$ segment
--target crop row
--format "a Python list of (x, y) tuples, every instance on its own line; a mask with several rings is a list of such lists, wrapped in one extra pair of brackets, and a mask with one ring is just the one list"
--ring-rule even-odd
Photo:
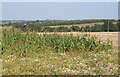
[(13, 53), (17, 53), (21, 55), (25, 55), (26, 52), (39, 52), (50, 51), (59, 52), (63, 52), (63, 53), (72, 51), (73, 52), (75, 51), (80, 52), (84, 52), (97, 51), (101, 51), (113, 49), (112, 48), (111, 42), (104, 43), (96, 38), (96, 37), (88, 35), (89, 34), (84, 34), (80, 36), (68, 35), (49, 34), (37, 35), (39, 34), (33, 33), (29, 33), (23, 34), (20, 32), (18, 31), (17, 33), (16, 31), (12, 29), (13, 30), (3, 30), (2, 41), (2, 54), (4, 54), (4, 52), (9, 52), (13, 54)]

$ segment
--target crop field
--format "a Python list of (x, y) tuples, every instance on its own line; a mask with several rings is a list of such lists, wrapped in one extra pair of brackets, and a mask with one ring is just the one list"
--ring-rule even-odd
[[(48, 26), (51, 28), (64, 27), (68, 27), (69, 28), (75, 26), (82, 27), (91, 26), (89, 27), (96, 25), (103, 25), (105, 23), (101, 22), (96, 22), (98, 23), (91, 23), (79, 24), (67, 25), (62, 25), (52, 26)], [(113, 24), (116, 24), (118, 22), (113, 22)]]
[[(77, 32), (67, 33), (64, 32), (60, 33), (27, 33), (23, 34), (22, 31), (11, 29), (4, 29), (2, 32), (2, 57), (1, 62), (2, 60), (2, 74), (5, 75), (118, 75), (118, 65), (119, 67), (118, 58), (118, 51), (112, 45), (111, 41), (107, 40), (108, 37), (112, 37), (113, 35), (113, 38), (117, 37), (117, 33), (109, 34), (108, 35), (104, 33), (103, 32), (104, 35), (101, 33), (101, 37), (106, 37), (106, 42), (100, 39), (99, 38), (100, 33), (98, 33), (98, 37), (99, 35), (98, 39), (96, 36), (93, 35), (97, 35), (97, 33), (89, 33), (91, 34), (85, 33), (75, 33)], [(64, 34), (65, 35), (60, 35), (60, 34)]]
[(87, 2), (78, 2), (68, 1), (62, 2), (64, 1), (51, 2), (47, 1), (45, 2), (37, 1), (32, 1), (28, 0), (24, 2), (18, 1), (20, 2), (6, 0), (6, 2), (3, 0), (2, 7), (2, 17), (0, 20), (0, 77), (13, 76), (23, 77), (30, 76), (32, 77), (37, 76), (53, 76), (58, 77), (67, 76), (74, 77), (74, 75), (79, 77), (84, 76), (90, 77), (94, 76), (107, 77), (105, 76), (116, 77), (120, 76), (120, 49), (120, 19), (116, 13), (116, 9), (120, 14), (120, 9), (118, 2)]
[(68, 27), (69, 28), (73, 26), (83, 27), (88, 26), (94, 26), (95, 24), (100, 25), (105, 24), (101, 22), (98, 23), (92, 23), (84, 24), (80, 24), (68, 25), (62, 25), (58, 26), (60, 25), (56, 26), (49, 26), (50, 28), (63, 27)]
[(112, 43), (112, 44), (115, 48), (116, 47), (120, 46), (118, 44), (120, 36), (120, 32), (47, 32), (43, 33), (45, 32), (41, 32), (36, 34), (53, 34), (66, 35), (70, 35), (71, 34), (75, 36), (80, 36), (84, 34), (89, 34), (90, 36), (94, 36), (103, 41), (103, 42), (107, 42), (108, 40), (113, 42)]

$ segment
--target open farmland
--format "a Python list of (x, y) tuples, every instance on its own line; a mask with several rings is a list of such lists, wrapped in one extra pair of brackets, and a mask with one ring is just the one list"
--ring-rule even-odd
[[(112, 40), (113, 39), (116, 39), (116, 41), (117, 33), (113, 32), (113, 33), (106, 32), (100, 33), (102, 32), (94, 33), (90, 33), (90, 36), (85, 34), (83, 31), (83, 33), (77, 32), (79, 33), (73, 32), (72, 31), (73, 36), (68, 36), (72, 33), (70, 32), (66, 32), (68, 33), (63, 32), (55, 33), (41, 33), (35, 34), (37, 33), (31, 33), (21, 34), (21, 32), (16, 32), (12, 30), (9, 31), (5, 31), (4, 30), (2, 39), (3, 38), (2, 42), (3, 48), (2, 55), (2, 68), (3, 66), (2, 74), (5, 75), (118, 75), (118, 65), (119, 67), (118, 58), (118, 51), (116, 51), (113, 49), (111, 49), (111, 44), (106, 40), (107, 43), (102, 42), (96, 38), (91, 36), (98, 35), (99, 37), (103, 37), (103, 36), (107, 38), (113, 36)], [(79, 35), (82, 35), (82, 37), (77, 36)], [(64, 34), (62, 37), (61, 34)]]
[(68, 25), (64, 25), (52, 26), (48, 26), (51, 28), (64, 27), (68, 27), (69, 28), (73, 26), (83, 27), (90, 26), (94, 26), (95, 24), (100, 25), (105, 24), (101, 22), (98, 23), (94, 23), (82, 24), (78, 24)]
[[(2, 59), (0, 59), (1, 62), (2, 60), (2, 74), (5, 75), (118, 75), (118, 65), (119, 67), (118, 58), (118, 52), (117, 47), (119, 46), (118, 43), (119, 42), (118, 37), (119, 32), (36, 32), (26, 31), (28, 32), (23, 31), (18, 28), (6, 27), (0, 27), (2, 37)], [(111, 45), (111, 42), (108, 41), (113, 41)], [(72, 25), (67, 25), (70, 26)]]
[[(52, 26), (48, 26), (51, 28), (64, 27), (68, 27), (69, 28), (75, 26), (82, 27), (91, 26), (89, 27), (96, 25), (103, 25), (105, 23), (101, 22), (96, 22), (98, 23), (91, 23), (79, 24), (67, 25), (62, 25)], [(118, 22), (113, 22), (113, 24), (116, 24)]]
[(106, 1), (102, 2), (101, 1), (97, 2), (91, 2), (87, 1), (83, 2), (68, 1), (62, 2), (64, 1), (50, 2), (46, 1), (44, 2), (38, 1), (36, 2), (28, 0), (24, 2), (20, 2), (10, 1), (6, 0), (6, 1), (2, 3), (2, 17), (0, 20), (0, 76), (5, 77), (16, 77), (14, 76), (23, 77), (30, 76), (32, 77), (36, 76), (40, 77), (43, 75), (52, 77), (53, 75), (56, 77), (69, 77), (75, 76), (82, 77), (86, 77), (84, 76), (90, 77), (94, 76), (107, 77), (116, 77), (120, 76), (120, 55), (119, 57), (120, 51), (120, 18), (116, 12), (120, 13), (120, 8), (118, 2), (110, 2)]

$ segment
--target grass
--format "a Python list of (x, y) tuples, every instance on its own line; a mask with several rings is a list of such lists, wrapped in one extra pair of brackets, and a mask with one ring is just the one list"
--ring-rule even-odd
[(117, 51), (113, 51), (113, 48), (110, 42), (104, 43), (100, 40), (93, 36), (92, 38), (90, 35), (77, 36), (69, 35), (70, 36), (64, 35), (46, 35), (48, 34), (39, 35), (34, 33), (30, 34), (28, 33), (23, 35), (21, 31), (9, 30), (3, 30), (2, 45), (2, 65), (3, 69), (2, 72), (3, 75), (118, 75), (118, 65), (119, 67), (118, 58), (118, 53)]
[(118, 75), (118, 65), (119, 67), (118, 58), (118, 52), (109, 51), (93, 52), (83, 52), (79, 53), (69, 52), (65, 54), (63, 53), (58, 53), (50, 51), (48, 52), (44, 51), (46, 52), (38, 53), (27, 53), (29, 54), (25, 57), (18, 57), (18, 55), (11, 55), (8, 53), (5, 54), (7, 55), (4, 55), (2, 60), (3, 64), (3, 70), (2, 74), (7, 75)]

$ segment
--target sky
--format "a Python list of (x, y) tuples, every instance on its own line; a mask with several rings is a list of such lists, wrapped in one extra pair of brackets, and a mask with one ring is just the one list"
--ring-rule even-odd
[(76, 20), (81, 19), (79, 20), (84, 19), (118, 19), (118, 2), (2, 2), (2, 19), (5, 20), (43, 20), (48, 19), (65, 20)]
[(120, 1), (118, 4), (118, 19), (120, 19)]
[(119, 0), (0, 0), (3, 2), (119, 2)]

